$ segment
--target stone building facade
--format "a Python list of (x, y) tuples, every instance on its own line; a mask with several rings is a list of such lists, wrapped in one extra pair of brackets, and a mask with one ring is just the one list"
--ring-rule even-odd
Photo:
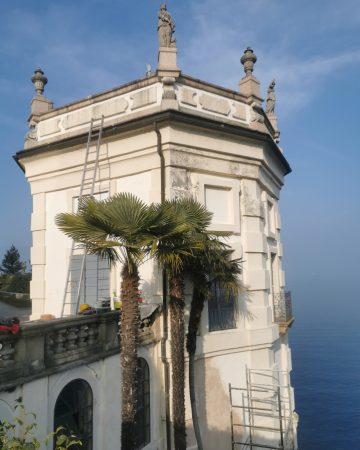
[[(171, 45), (159, 48), (159, 64), (156, 72), (134, 82), (55, 108), (44, 95), (45, 75), (39, 68), (33, 78), (36, 88), (24, 150), (15, 155), (30, 185), (33, 205), (31, 227), (33, 240), (31, 258), (33, 278), (31, 284), (32, 322), (25, 324), (21, 338), (4, 337), (0, 355), (0, 372), (7, 374), (0, 383), (0, 414), (10, 416), (12, 400), (21, 394), (28, 409), (38, 413), (40, 432), (44, 435), (53, 429), (55, 403), (63, 389), (74, 380), (84, 380), (90, 387), (92, 394), (93, 448), (99, 450), (114, 450), (120, 441), (120, 361), (111, 328), (117, 320), (115, 311), (84, 325), (78, 317), (60, 318), (72, 242), (57, 229), (54, 220), (57, 213), (74, 211), (81, 184), (90, 120), (104, 120), (94, 193), (100, 198), (120, 192), (131, 192), (146, 202), (160, 202), (162, 198), (193, 197), (204, 203), (213, 214), (212, 230), (231, 232), (230, 240), (235, 256), (243, 259), (243, 283), (247, 288), (231, 306), (222, 300), (221, 293), (205, 306), (197, 348), (196, 369), (200, 423), (206, 450), (232, 449), (232, 441), (250, 441), (266, 445), (297, 449), (293, 391), (290, 384), (291, 360), (287, 331), (293, 320), (289, 294), (285, 292), (285, 282), (282, 264), (281, 225), (278, 202), (284, 178), (291, 170), (278, 144), (279, 137), (273, 105), (267, 113), (263, 110), (259, 84), (253, 73), (256, 57), (251, 49), (246, 49), (242, 58), (245, 74), (239, 83), (240, 91), (234, 91), (187, 76), (176, 66), (176, 43), (171, 39)], [(142, 341), (140, 355), (148, 366), (150, 420), (144, 449), (169, 449), (166, 439), (166, 393), (164, 389), (164, 353), (170, 365), (168, 343), (163, 341), (164, 320), (161, 276), (152, 263), (148, 262), (141, 267), (142, 295), (146, 304), (159, 306), (145, 327), (150, 336)], [(268, 418), (255, 417), (256, 400), (248, 392), (257, 385), (267, 385), (259, 395), (263, 400), (280, 401), (284, 418), (279, 418), (279, 409), (274, 405)], [(119, 291), (120, 277), (118, 269), (106, 272), (108, 296)], [(188, 445), (195, 450), (189, 403), (187, 405)], [(97, 350), (89, 353), (89, 333), (95, 333)], [(45, 323), (37, 320), (46, 313), (58, 318)], [(89, 284), (89, 303), (98, 298), (94, 292)], [(281, 425), (282, 432), (268, 431), (266, 427), (276, 430)], [(101, 320), (108, 323), (107, 332), (102, 324)]]

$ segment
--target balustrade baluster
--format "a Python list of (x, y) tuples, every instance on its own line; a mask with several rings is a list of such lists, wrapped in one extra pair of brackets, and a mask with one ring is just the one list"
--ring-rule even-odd
[(54, 333), (50, 333), (46, 335), (45, 347), (45, 351), (46, 355), (51, 355), (54, 353), (55, 339), (55, 335)]
[(90, 324), (88, 334), (89, 332), (88, 340), (88, 344), (89, 346), (94, 345), (97, 339), (98, 333), (98, 324)]
[(80, 328), (78, 336), (79, 336), (79, 340), (78, 343), (79, 347), (85, 347), (88, 345), (89, 327), (86, 325), (82, 325)]
[(59, 354), (59, 353), (63, 353), (66, 349), (65, 345), (66, 343), (66, 337), (67, 331), (66, 329), (62, 329), (57, 331), (55, 337), (55, 342), (54, 353)]
[(0, 351), (0, 367), (6, 367), (10, 366), (15, 363), (14, 359), (15, 349), (14, 342), (8, 341), (0, 343), (1, 348)]
[(66, 330), (66, 349), (69, 350), (74, 350), (77, 348), (77, 344), (79, 329), (78, 327), (71, 327)]

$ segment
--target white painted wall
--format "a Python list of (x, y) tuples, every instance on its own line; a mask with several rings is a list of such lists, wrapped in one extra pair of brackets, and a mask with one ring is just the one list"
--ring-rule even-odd
[[(36, 414), (37, 429), (36, 434), (39, 439), (44, 439), (47, 434), (53, 431), (54, 411), (57, 398), (64, 387), (71, 381), (79, 378), (88, 382), (91, 387), (93, 395), (93, 430), (94, 448), (106, 450), (112, 450), (118, 447), (120, 440), (120, 431), (119, 426), (121, 422), (120, 411), (121, 398), (119, 389), (121, 377), (119, 354), (87, 366), (81, 366), (47, 377), (36, 380), (19, 387), (12, 393), (0, 392), (0, 418), (9, 417), (9, 406), (14, 407), (15, 399), (21, 397), (26, 410)], [(52, 450), (52, 444), (48, 443), (47, 449)], [(14, 410), (13, 415), (18, 415)]]
[[(83, 379), (90, 385), (93, 395), (93, 436), (94, 450), (113, 450), (119, 448), (121, 433), (121, 378), (120, 355), (115, 355), (101, 361), (71, 369), (51, 376), (42, 378), (26, 384), (11, 392), (0, 392), (0, 420), (7, 420), (12, 421), (12, 417), (18, 414), (13, 409), (16, 398), (22, 397), (24, 406), (28, 412), (36, 413), (37, 430), (35, 435), (40, 439), (44, 439), (48, 433), (53, 431), (54, 412), (56, 401), (63, 388), (74, 379)], [(152, 346), (145, 348), (140, 348), (139, 357), (143, 357), (148, 362), (150, 371), (151, 397), (151, 442), (144, 449), (149, 450), (155, 450), (163, 448), (163, 433), (164, 425), (162, 420), (163, 414), (161, 399), (161, 383), (162, 377), (161, 364), (156, 347)], [(47, 449), (52, 450), (52, 444), (48, 443)]]
[[(206, 306), (198, 346), (197, 378), (201, 400), (199, 406), (206, 425), (207, 450), (224, 449), (224, 435), (228, 436), (228, 382), (244, 386), (246, 367), (272, 369), (276, 365), (290, 370), (288, 344), (284, 341), (278, 349), (279, 331), (272, 318), (271, 273), (271, 252), (276, 254), (277, 267), (276, 290), (285, 286), (281, 264), (280, 219), (277, 203), (283, 180), (283, 170), (267, 145), (261, 142), (176, 123), (161, 125), (162, 147), (166, 164), (166, 194), (169, 199), (190, 195), (207, 204), (214, 213), (212, 229), (232, 232), (229, 242), (235, 250), (234, 256), (243, 258), (243, 281), (247, 288), (246, 294), (239, 297), (239, 315), (236, 329), (209, 333)], [(33, 316), (37, 317), (44, 312), (59, 315), (64, 288), (70, 241), (55, 227), (54, 218), (57, 213), (72, 210), (72, 197), (78, 194), (84, 155), (84, 145), (23, 159), (34, 200), (33, 229), (34, 247), (31, 258), (35, 268), (32, 292), (37, 293), (37, 308)], [(156, 132), (147, 128), (113, 137), (103, 143), (101, 161), (110, 193), (131, 192), (147, 203), (160, 200), (160, 162), (156, 146)], [(222, 121), (250, 126), (250, 107), (238, 101), (229, 100), (228, 94), (221, 95), (177, 85), (178, 108), (183, 111)], [(109, 125), (120, 113), (121, 121), (134, 109), (143, 115), (166, 108), (166, 102), (161, 99), (162, 87), (157, 85), (152, 104), (149, 93), (134, 92), (136, 102), (129, 92), (119, 92), (126, 102), (105, 98), (96, 105), (98, 114), (104, 107)], [(76, 104), (64, 110), (47, 113), (44, 124), (38, 128), (44, 141), (64, 137), (70, 133), (83, 132), (87, 126), (84, 118), (94, 106), (84, 102), (76, 112)], [(162, 449), (164, 432), (164, 405), (162, 387), (162, 367), (157, 347), (150, 350), (140, 350), (140, 356), (144, 356), (150, 365), (152, 392), (152, 434), (160, 440), (153, 443), (145, 449)], [(112, 402), (112, 392), (119, 390), (120, 375), (107, 369), (110, 363), (101, 368), (98, 363), (81, 373), (89, 379), (103, 401), (97, 417), (106, 429), (108, 416), (116, 417), (117, 402)], [(149, 301), (162, 302), (160, 275), (151, 262), (147, 262), (140, 269), (143, 297)], [(120, 283), (119, 269), (112, 272), (112, 290), (119, 291)], [(62, 382), (59, 377), (47, 381), (55, 396)], [(96, 437), (101, 450), (111, 449), (110, 442), (102, 440), (105, 433)], [(34, 385), (34, 392), (43, 395), (44, 391)], [(134, 101), (143, 106), (134, 108)], [(115, 430), (114, 441), (119, 442)]]
[(71, 241), (67, 236), (58, 229), (55, 223), (55, 218), (58, 213), (65, 212), (72, 212), (72, 195), (69, 196), (67, 191), (60, 191), (50, 192), (46, 194), (46, 235), (45, 239), (46, 255), (46, 267), (45, 271), (46, 289), (46, 293), (45, 297), (46, 301), (45, 311), (58, 317), (61, 313), (63, 294), (64, 295), (66, 280), (66, 275), (70, 257)]

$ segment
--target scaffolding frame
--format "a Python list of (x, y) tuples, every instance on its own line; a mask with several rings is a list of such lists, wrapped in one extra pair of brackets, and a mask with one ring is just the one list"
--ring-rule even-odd
[[(246, 368), (246, 387), (235, 387), (229, 384), (231, 435), (232, 450), (253, 450), (258, 449), (281, 450), (294, 450), (294, 433), (293, 428), (291, 386), (288, 372), (284, 371), (267, 369), (252, 369)], [(239, 423), (235, 416), (235, 411), (243, 411), (243, 423)], [(237, 439), (240, 429), (245, 430), (241, 435), (241, 439)], [(239, 393), (242, 399), (239, 403)], [(260, 382), (263, 378), (265, 382)]]

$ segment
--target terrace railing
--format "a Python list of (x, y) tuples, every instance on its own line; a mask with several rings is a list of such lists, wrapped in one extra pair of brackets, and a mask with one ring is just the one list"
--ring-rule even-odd
[(119, 312), (115, 311), (97, 315), (87, 316), (76, 316), (69, 318), (56, 319), (47, 321), (35, 321), (21, 324), (21, 331), (15, 335), (0, 335), (0, 390), (10, 389), (20, 384), (77, 366), (90, 363), (110, 356), (120, 352), (119, 329)]
[(292, 309), (292, 305), (291, 292), (289, 291), (284, 291), (277, 293), (273, 293), (273, 306), (274, 322), (278, 324), (281, 332), (285, 332), (294, 320)]

